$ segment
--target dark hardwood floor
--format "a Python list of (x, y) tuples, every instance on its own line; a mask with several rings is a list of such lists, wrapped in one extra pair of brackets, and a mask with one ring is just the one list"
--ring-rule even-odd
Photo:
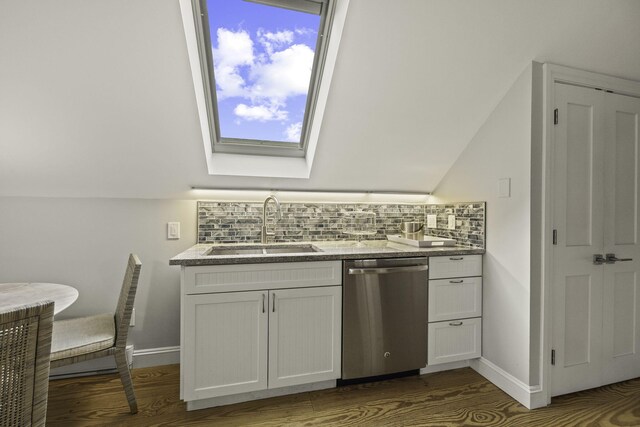
[(237, 426), (289, 426), (306, 425), (339, 426), (590, 426), (640, 426), (640, 378), (596, 389), (555, 398), (550, 407), (529, 411), (474, 371), (468, 368), (426, 375), (344, 387), (188, 412), (179, 398), (179, 366), (173, 365), (152, 368), (134, 369), (133, 378), (140, 413), (133, 415), (129, 414), (125, 396), (118, 375), (105, 375), (50, 381), (47, 426), (78, 426), (101, 425), (128, 426), (190, 426), (194, 425)]

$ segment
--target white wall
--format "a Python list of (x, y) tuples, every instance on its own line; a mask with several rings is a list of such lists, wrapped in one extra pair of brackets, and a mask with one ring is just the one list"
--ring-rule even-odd
[[(483, 331), (482, 356), (525, 383), (530, 385), (530, 283), (531, 133), (532, 68), (531, 64), (520, 75), (437, 187), (434, 194), (440, 201), (483, 200), (487, 202), (486, 219), (486, 252), (483, 265)], [(498, 198), (498, 179), (511, 178), (511, 198)]]
[[(179, 267), (169, 265), (170, 258), (194, 244), (196, 237), (196, 202), (190, 201), (148, 200), (93, 198), (0, 198), (0, 282), (38, 281), (68, 284), (78, 288), (79, 299), (55, 318), (72, 317), (114, 311), (124, 275), (128, 254), (133, 252), (138, 254), (143, 264), (135, 303), (136, 325), (130, 331), (131, 341), (138, 350), (179, 345)], [(166, 240), (166, 225), (167, 221), (181, 221), (181, 240)]]
[[(47, 280), (78, 284), (82, 297), (65, 315), (113, 309), (127, 252), (136, 250), (144, 261), (136, 327), (133, 332), (137, 348), (152, 348), (178, 344), (178, 271), (167, 260), (195, 241), (195, 205), (190, 186), (222, 187), (433, 191), (470, 140), (473, 144), (439, 186), (437, 192), (457, 200), (488, 200), (489, 206), (487, 273), (497, 280), (488, 287), (487, 302), (514, 323), (494, 321), (499, 332), (512, 327), (519, 335), (515, 342), (525, 341), (528, 310), (519, 310), (527, 300), (525, 240), (516, 238), (529, 223), (522, 177), (530, 157), (519, 144), (510, 143), (509, 125), (498, 117), (524, 119), (525, 112), (496, 106), (524, 68), (534, 59), (640, 80), (640, 61), (636, 41), (640, 39), (640, 2), (633, 0), (351, 0), (312, 175), (309, 181), (207, 176), (178, 0), (0, 0), (0, 280)], [(499, 356), (485, 346), (492, 359), (524, 380), (528, 378), (524, 347)], [(494, 190), (498, 171), (513, 177), (514, 197), (496, 201)], [(165, 221), (181, 220), (184, 238), (178, 242), (163, 241)], [(520, 109), (529, 97), (518, 82), (504, 101)], [(490, 343), (510, 348), (509, 339), (495, 334)], [(467, 184), (462, 163), (475, 173)], [(487, 144), (494, 156), (472, 147)], [(496, 164), (499, 158), (508, 158), (510, 163)]]
[(513, 80), (531, 60), (546, 61), (640, 80), (640, 59), (635, 41), (640, 39), (640, 1), (629, 0), (353, 0), (350, 4), (311, 179), (266, 179), (207, 175), (178, 0), (0, 0), (0, 196), (187, 198), (190, 186), (222, 187), (431, 191), (492, 111)]

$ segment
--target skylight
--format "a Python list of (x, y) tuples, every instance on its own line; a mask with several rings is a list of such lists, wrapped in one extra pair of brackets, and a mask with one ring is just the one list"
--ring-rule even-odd
[(206, 65), (209, 88), (212, 132), (214, 136), (213, 151), (253, 154), (304, 156), (310, 121), (313, 115), (318, 83), (328, 37), (331, 0), (200, 0), (204, 46), (208, 60)]
[(320, 137), (321, 128), (348, 8), (349, 0), (179, 0), (182, 16), (208, 173), (212, 175), (295, 178), (309, 178)]

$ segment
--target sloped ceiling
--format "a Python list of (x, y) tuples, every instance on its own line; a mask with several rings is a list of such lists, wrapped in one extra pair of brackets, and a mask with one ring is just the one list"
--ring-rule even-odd
[(34, 196), (188, 198), (190, 186), (303, 189), (432, 191), (529, 61), (551, 62), (640, 81), (640, 24), (640, 2), (633, 0), (351, 0), (325, 118), (311, 178), (307, 180), (207, 176), (179, 8), (177, 0), (64, 0), (48, 1), (0, 0), (0, 196)]

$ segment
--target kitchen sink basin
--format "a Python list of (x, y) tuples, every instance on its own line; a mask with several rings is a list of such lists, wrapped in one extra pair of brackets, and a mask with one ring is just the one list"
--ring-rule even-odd
[(265, 253), (270, 254), (275, 254), (298, 253), (302, 253), (319, 252), (320, 250), (310, 245), (306, 245), (302, 246), (279, 247), (269, 248), (264, 248)]
[(245, 248), (227, 248), (213, 247), (206, 252), (205, 255), (215, 256), (216, 255), (255, 255), (278, 254), (286, 254), (303, 253), (320, 252), (321, 250), (311, 245), (289, 245), (285, 246), (265, 246)]
[(243, 249), (223, 248), (216, 248), (215, 247), (207, 251), (206, 255), (241, 255), (260, 254), (264, 254), (264, 249), (259, 248), (249, 249), (241, 248)]

